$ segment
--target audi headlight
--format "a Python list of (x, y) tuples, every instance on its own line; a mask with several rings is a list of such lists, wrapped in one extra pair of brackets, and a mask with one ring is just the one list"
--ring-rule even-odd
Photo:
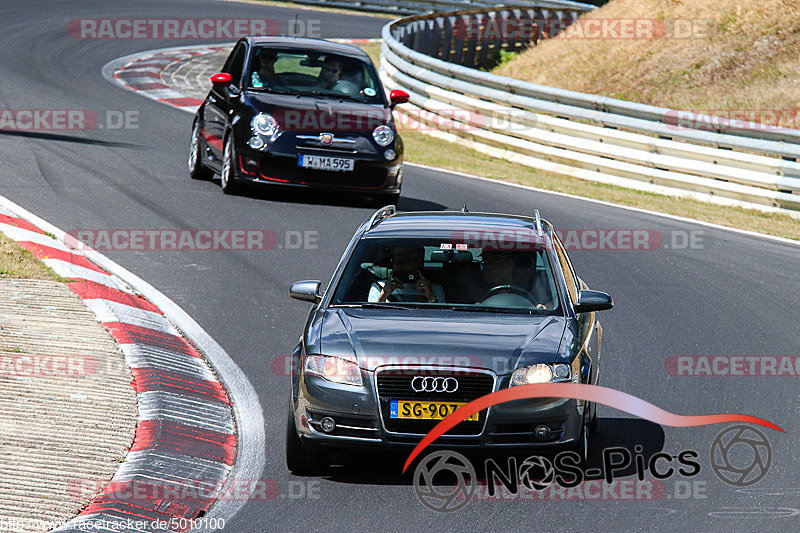
[(381, 125), (376, 127), (372, 134), (373, 137), (376, 143), (381, 146), (388, 146), (394, 139), (394, 134), (393, 130), (389, 127), (385, 125)]
[(518, 368), (513, 372), (509, 386), (514, 386), (541, 383), (569, 381), (571, 372), (570, 366), (565, 364), (537, 364)]
[(268, 113), (258, 113), (251, 121), (251, 127), (254, 132), (269, 138), (279, 131), (279, 126), (276, 120)]
[(309, 374), (316, 375), (332, 382), (357, 386), (361, 386), (362, 382), (360, 369), (357, 363), (340, 357), (317, 355), (308, 355), (305, 361), (305, 372)]

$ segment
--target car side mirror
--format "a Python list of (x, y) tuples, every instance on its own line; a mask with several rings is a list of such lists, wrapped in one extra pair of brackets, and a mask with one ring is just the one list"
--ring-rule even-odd
[(605, 310), (613, 308), (613, 301), (610, 295), (606, 293), (598, 291), (584, 289), (579, 292), (579, 302), (573, 306), (576, 313), (585, 313)]
[(409, 100), (409, 94), (403, 90), (395, 89), (390, 92), (390, 99), (392, 108), (398, 104), (407, 103)]
[(219, 73), (214, 75), (210, 77), (212, 84), (216, 87), (220, 87), (220, 88), (229, 86), (232, 82), (232, 78), (231, 74), (227, 73)]
[(314, 303), (319, 303), (323, 297), (320, 293), (321, 282), (317, 280), (306, 280), (304, 281), (299, 281), (292, 284), (289, 290), (289, 296), (294, 299)]

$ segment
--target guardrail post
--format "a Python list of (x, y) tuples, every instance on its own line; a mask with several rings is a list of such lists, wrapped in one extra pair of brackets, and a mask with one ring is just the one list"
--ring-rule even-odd
[(459, 65), (464, 65), (464, 47), (469, 34), (471, 30), (469, 26), (471, 18), (467, 15), (459, 15), (455, 17), (454, 24), (455, 22), (454, 34), (453, 53), (452, 62)]
[(555, 11), (555, 15), (557, 22), (558, 28), (556, 32), (553, 36), (557, 35), (562, 31), (569, 25), (571, 21), (564, 11), (560, 10)]
[(421, 21), (423, 30), (422, 31), (422, 40), (421, 44), (422, 50), (417, 50), (424, 54), (429, 56), (436, 57), (436, 54), (433, 53), (432, 47), (433, 29), (432, 20), (427, 19)]
[(572, 24), (579, 19), (581, 14), (575, 11), (568, 11), (567, 14), (569, 19), (568, 24), (570, 25)]
[(441, 59), (449, 62), (452, 60), (451, 56), (453, 49), (453, 25), (454, 17), (450, 16), (443, 17), (443, 33), (441, 53)]
[(424, 26), (424, 21), (414, 21), (411, 26), (410, 30), (412, 30), (412, 44), (410, 48), (415, 51), (421, 51), (422, 47), (423, 39), (425, 35)]
[(542, 39), (553, 38), (558, 32), (558, 20), (552, 12), (548, 9), (540, 9), (540, 33)]
[(533, 9), (522, 9), (520, 17), (523, 22), (529, 26), (530, 32), (529, 43), (536, 45), (541, 37), (541, 24), (538, 18), (537, 10)]
[(480, 43), (480, 51), (476, 63), (477, 67), (482, 68), (487, 66), (490, 58), (488, 52), (494, 41), (494, 36), (498, 30), (498, 19), (497, 12), (492, 11), (483, 20), (482, 30), (479, 41)]
[(399, 31), (398, 39), (403, 45), (410, 48), (412, 43), (413, 35), (408, 24), (405, 24), (397, 27)]
[(467, 66), (471, 68), (475, 68), (476, 49), (477, 43), (481, 37), (482, 31), (481, 22), (477, 15), (473, 14), (468, 15), (468, 21), (466, 39), (466, 53), (462, 65)]
[(516, 51), (516, 45), (521, 39), (523, 29), (520, 10), (515, 9), (504, 12), (507, 14), (502, 20), (500, 40), (498, 44), (498, 51), (504, 49), (512, 52)]
[(443, 17), (438, 17), (432, 21), (431, 36), (429, 44), (429, 54), (433, 57), (441, 58), (440, 49), (443, 26)]

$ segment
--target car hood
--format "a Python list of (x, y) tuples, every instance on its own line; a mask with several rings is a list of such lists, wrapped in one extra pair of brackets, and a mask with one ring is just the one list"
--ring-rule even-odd
[(559, 361), (559, 350), (566, 325), (566, 318), (558, 316), (538, 316), (434, 310), (398, 311), (383, 309), (327, 309), (312, 327), (313, 334), (308, 347), (318, 349), (318, 353), (358, 359), (360, 366), (368, 371), (387, 364), (454, 366), (464, 366), (490, 369), (499, 374), (507, 373), (518, 367), (534, 363)]
[[(247, 92), (247, 100), (255, 112), (265, 112), (271, 114), (286, 130), (312, 130), (316, 132), (327, 129), (344, 130), (348, 129), (369, 131), (382, 124), (390, 125), (393, 123), (390, 109), (378, 104), (371, 104), (325, 97), (298, 96), (269, 93)], [(334, 125), (326, 129), (325, 125)], [(358, 127), (362, 123), (364, 127)]]

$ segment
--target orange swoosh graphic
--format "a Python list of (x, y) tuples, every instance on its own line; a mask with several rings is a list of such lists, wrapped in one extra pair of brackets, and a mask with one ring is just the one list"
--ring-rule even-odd
[(461, 407), (442, 420), (424, 437), (407, 458), (403, 469), (404, 473), (416, 457), (430, 444), (450, 429), (470, 416), (488, 407), (509, 401), (532, 398), (566, 398), (584, 400), (606, 405), (661, 425), (673, 427), (692, 427), (731, 422), (743, 422), (756, 424), (783, 432), (782, 428), (766, 420), (748, 415), (736, 414), (694, 415), (687, 416), (671, 413), (632, 395), (610, 388), (586, 384), (562, 383), (545, 383), (511, 387), (485, 395)]

